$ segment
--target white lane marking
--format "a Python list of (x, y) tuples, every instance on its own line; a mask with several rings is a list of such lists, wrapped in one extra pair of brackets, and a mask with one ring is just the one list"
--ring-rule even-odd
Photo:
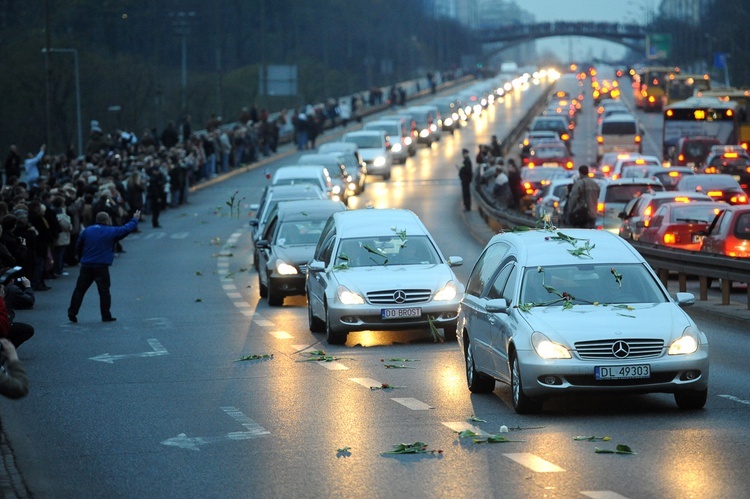
[(443, 422), (442, 424), (457, 433), (467, 430), (470, 430), (476, 433), (477, 435), (486, 436), (490, 435), (489, 433), (467, 422), (458, 421), (456, 422)]
[(232, 303), (236, 306), (235, 307), (242, 309), (248, 309), (252, 306), (244, 301), (235, 301)]
[(177, 233), (171, 234), (169, 237), (172, 239), (180, 240), (181, 239), (186, 239), (191, 234), (188, 232), (179, 232)]
[(236, 291), (236, 289), (237, 289), (235, 284), (231, 283), (232, 284), (223, 284), (222, 287), (225, 291), (230, 292)]
[(243, 297), (241, 293), (237, 292), (227, 292), (226, 295), (230, 298), (235, 299), (239, 299)]
[(270, 327), (274, 325), (275, 324), (271, 321), (266, 319), (261, 318), (257, 318), (253, 321), (259, 326), (264, 327)]
[(747, 405), (750, 405), (750, 401), (738, 398), (734, 396), (730, 395), (724, 395), (717, 395), (720, 397), (725, 398), (732, 401)]
[(268, 333), (278, 339), (291, 339), (294, 337), (285, 331), (271, 331)]
[(433, 409), (433, 407), (429, 405), (414, 398), (392, 398), (390, 399), (412, 410), (426, 410)]
[(583, 495), (589, 497), (593, 499), (627, 499), (627, 497), (616, 493), (612, 491), (579, 491)]
[(204, 437), (189, 437), (184, 433), (165, 440), (160, 443), (164, 445), (178, 447), (189, 450), (200, 451), (200, 446), (225, 441), (231, 441), (246, 440), (266, 435), (270, 435), (270, 433), (257, 423), (232, 406), (221, 407), (224, 412), (242, 425), (246, 431), (230, 432), (222, 436)]
[(246, 316), (247, 317), (253, 317), (254, 315), (254, 311), (250, 309), (246, 310), (240, 310), (242, 314)]
[(530, 469), (533, 471), (542, 473), (547, 472), (564, 472), (564, 469), (533, 454), (529, 453), (506, 453), (505, 456)]
[(113, 364), (115, 360), (120, 360), (128, 358), (138, 358), (153, 357), (167, 355), (168, 351), (162, 346), (158, 340), (154, 339), (149, 339), (148, 342), (152, 349), (153, 350), (134, 354), (127, 354), (111, 355), (107, 353), (90, 358), (90, 360), (98, 361)]
[(382, 383), (370, 378), (349, 378), (349, 380), (367, 388), (381, 387)]

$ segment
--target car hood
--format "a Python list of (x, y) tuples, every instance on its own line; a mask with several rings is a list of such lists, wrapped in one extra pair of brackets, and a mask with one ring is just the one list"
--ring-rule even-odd
[(349, 290), (365, 294), (372, 291), (396, 289), (430, 289), (435, 291), (443, 287), (451, 279), (458, 287), (458, 298), (462, 294), (463, 288), (453, 272), (446, 264), (416, 264), (414, 265), (403, 265), (360, 267), (333, 271), (334, 277), (338, 284), (346, 286)]
[(290, 246), (281, 246), (279, 245), (274, 247), (274, 251), (276, 258), (282, 260), (287, 263), (299, 265), (306, 265), (308, 261), (312, 259), (316, 247), (315, 243), (314, 245)]
[(530, 312), (518, 311), (520, 318), (528, 324), (531, 331), (538, 331), (547, 335), (552, 340), (572, 347), (573, 342), (616, 337), (627, 338), (661, 338), (667, 344), (682, 335), (685, 328), (693, 324), (684, 311), (673, 302), (658, 304), (633, 304), (630, 309), (604, 305), (576, 305), (564, 311), (561, 306), (533, 307)]

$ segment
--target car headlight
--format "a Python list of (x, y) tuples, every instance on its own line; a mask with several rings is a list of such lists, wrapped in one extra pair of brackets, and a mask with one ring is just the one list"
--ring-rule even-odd
[(449, 301), (454, 299), (457, 295), (457, 289), (455, 284), (453, 281), (449, 281), (443, 288), (436, 292), (434, 299), (436, 301)]
[(568, 349), (564, 346), (558, 343), (551, 341), (547, 336), (540, 332), (534, 332), (531, 337), (533, 347), (539, 356), (544, 359), (570, 359), (571, 355)]
[(294, 275), (298, 274), (298, 270), (293, 266), (285, 262), (278, 260), (275, 265), (277, 273), (281, 275)]
[(404, 136), (403, 141), (406, 146), (411, 145), (412, 141), (411, 137), (405, 137)]
[(357, 184), (353, 182), (350, 182), (348, 185), (348, 190), (353, 191), (355, 191), (357, 188)]
[(357, 305), (364, 304), (364, 298), (359, 294), (351, 291), (344, 286), (340, 285), (336, 291), (337, 297), (342, 304), (347, 305)]
[(332, 187), (332, 192), (335, 194), (339, 194), (341, 191), (341, 187), (338, 185), (336, 185)]
[(682, 336), (670, 344), (668, 351), (668, 355), (684, 355), (696, 352), (700, 343), (699, 334), (691, 325), (685, 329)]
[(451, 118), (446, 118), (446, 120), (444, 120), (444, 125), (449, 127), (453, 125), (453, 119)]
[(373, 165), (377, 167), (384, 166), (386, 163), (386, 158), (383, 156), (379, 156), (373, 159)]
[(425, 138), (429, 136), (430, 135), (430, 131), (428, 129), (424, 129), (419, 132), (420, 137)]
[(402, 145), (399, 143), (395, 143), (392, 147), (392, 152), (398, 153), (399, 151), (400, 153), (402, 149)]

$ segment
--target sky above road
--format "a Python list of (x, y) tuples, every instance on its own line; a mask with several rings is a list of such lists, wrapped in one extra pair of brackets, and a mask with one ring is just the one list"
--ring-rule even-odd
[[(515, 0), (517, 5), (535, 16), (538, 22), (563, 21), (594, 21), (645, 24), (653, 17), (659, 6), (661, 0)], [(566, 61), (601, 57), (618, 58), (624, 55), (625, 49), (619, 45), (590, 38), (571, 37), (567, 38), (548, 38), (537, 42), (537, 53), (551, 52)]]

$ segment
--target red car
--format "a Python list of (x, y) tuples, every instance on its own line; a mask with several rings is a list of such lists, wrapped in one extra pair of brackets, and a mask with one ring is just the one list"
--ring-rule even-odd
[(665, 203), (658, 208), (650, 220), (649, 226), (644, 228), (640, 236), (640, 241), (670, 247), (696, 251), (700, 249), (702, 240), (716, 216), (725, 208), (726, 204), (713, 201), (696, 201), (691, 203), (675, 202)]
[(572, 156), (567, 148), (562, 142), (554, 143), (543, 142), (532, 148), (526, 165), (531, 168), (538, 166), (548, 167), (549, 166), (559, 166), (563, 167), (567, 170), (573, 170), (574, 165)]
[(714, 220), (701, 244), (700, 251), (733, 257), (750, 258), (750, 206), (745, 205), (727, 206)]

